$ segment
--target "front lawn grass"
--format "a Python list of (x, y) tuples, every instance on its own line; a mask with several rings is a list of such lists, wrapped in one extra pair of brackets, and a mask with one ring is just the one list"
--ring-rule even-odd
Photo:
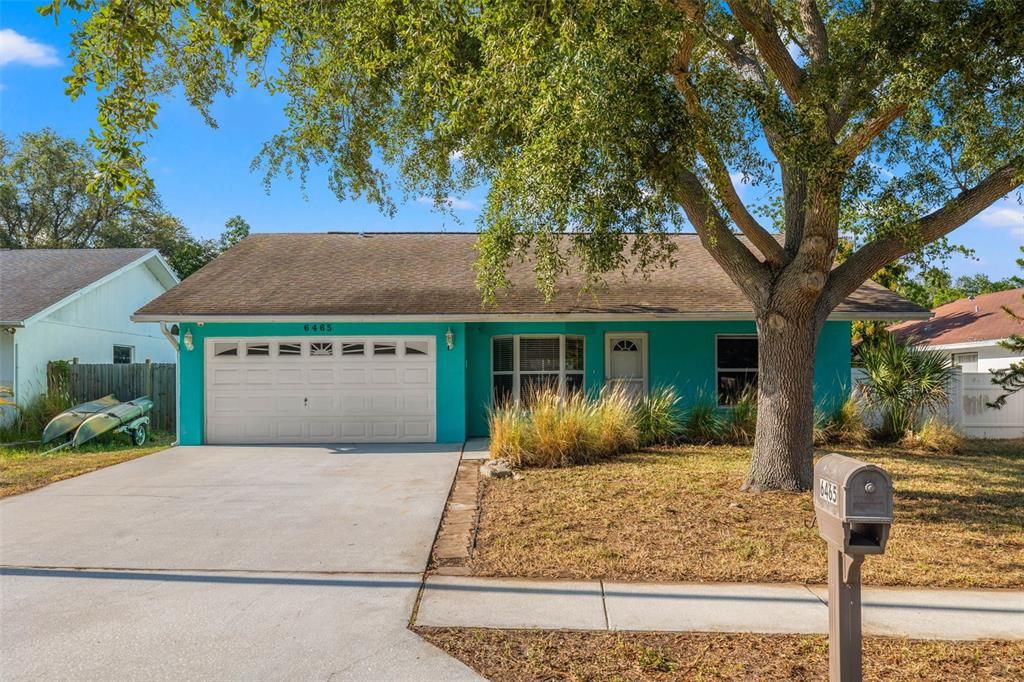
[[(828, 677), (827, 637), (819, 636), (699, 633), (671, 634), (414, 628), (421, 636), (494, 682), (532, 680), (822, 680)], [(955, 642), (914, 640), (867, 637), (864, 641), (864, 679), (897, 682), (924, 680), (1019, 680), (1024, 678), (1024, 642), (986, 641)]]
[(0, 497), (23, 493), (49, 484), (166, 449), (174, 439), (168, 434), (150, 433), (148, 442), (142, 447), (135, 447), (125, 435), (109, 436), (101, 440), (88, 443), (76, 449), (66, 449), (44, 454), (49, 447), (36, 444), (8, 445), (0, 444)]
[[(827, 578), (824, 545), (815, 527), (811, 494), (740, 492), (749, 461), (750, 448), (714, 446), (683, 446), (632, 454), (599, 464), (558, 469), (526, 469), (522, 480), (486, 478), (476, 549), (469, 567), (475, 575), (647, 581), (794, 582), (825, 583)], [(1024, 441), (968, 441), (963, 453), (952, 455), (920, 454), (893, 447), (838, 450), (881, 466), (890, 472), (895, 486), (895, 520), (885, 556), (867, 558), (862, 575), (867, 585), (971, 587), (1024, 587)]]

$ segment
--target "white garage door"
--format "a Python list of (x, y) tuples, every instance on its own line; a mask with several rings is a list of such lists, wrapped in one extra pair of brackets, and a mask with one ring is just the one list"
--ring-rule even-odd
[(435, 371), (436, 353), (435, 337), (303, 337), (289, 338), (207, 339), (205, 343), (206, 442), (213, 444), (246, 443), (415, 442), (436, 441)]

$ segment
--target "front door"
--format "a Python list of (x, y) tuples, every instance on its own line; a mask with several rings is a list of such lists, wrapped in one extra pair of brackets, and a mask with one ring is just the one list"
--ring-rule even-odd
[(642, 333), (606, 334), (606, 386), (621, 387), (635, 397), (646, 396), (648, 388), (647, 367), (647, 335)]

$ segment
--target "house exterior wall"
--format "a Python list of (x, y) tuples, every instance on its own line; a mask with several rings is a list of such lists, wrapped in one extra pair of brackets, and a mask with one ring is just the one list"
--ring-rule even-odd
[(46, 390), (46, 369), (48, 361), (78, 358), (81, 363), (111, 363), (115, 344), (133, 346), (135, 362), (142, 362), (148, 358), (155, 362), (176, 362), (176, 352), (154, 323), (134, 323), (129, 319), (132, 313), (166, 290), (145, 264), (141, 263), (111, 280), (85, 293), (41, 319), (17, 330), (13, 338), (17, 348), (17, 379), (16, 394), (19, 402), (27, 402)]
[[(13, 389), (14, 385), (14, 338), (4, 330), (0, 330), (0, 388)], [(14, 408), (0, 405), (0, 427), (5, 426), (14, 415)], [(0, 391), (0, 397), (8, 397), (7, 393)]]
[[(627, 321), (623, 322), (547, 323), (484, 323), (467, 325), (468, 353), (467, 394), (468, 432), (471, 437), (487, 436), (486, 414), (491, 394), (491, 339), (495, 336), (515, 334), (562, 334), (579, 335), (585, 337), (585, 389), (591, 392), (599, 392), (605, 381), (605, 334), (627, 332), (646, 333), (648, 341), (648, 382), (651, 389), (670, 385), (677, 390), (684, 406), (702, 400), (716, 400), (716, 339), (718, 335), (757, 334), (753, 321)], [(849, 394), (850, 378), (850, 322), (827, 322), (821, 334), (815, 365), (815, 404), (829, 412), (843, 402)]]
[(978, 353), (978, 359), (977, 373), (984, 373), (993, 370), (1008, 368), (1012, 362), (1020, 362), (1024, 356), (1012, 352), (998, 345), (996, 341), (987, 341), (983, 342), (958, 344), (954, 345), (932, 347), (948, 356), (964, 353)]
[[(204, 342), (217, 337), (249, 337), (434, 335), (438, 348), (436, 377), (437, 441), (454, 442), (487, 434), (486, 412), (491, 395), (491, 337), (512, 334), (571, 334), (585, 337), (585, 389), (597, 392), (605, 381), (604, 337), (607, 332), (647, 332), (649, 386), (674, 385), (685, 403), (692, 403), (703, 394), (713, 398), (715, 383), (715, 337), (719, 334), (755, 334), (753, 321), (646, 322), (474, 323), (332, 323), (329, 331), (306, 331), (304, 323), (186, 323), (180, 325), (179, 394), (179, 440), (182, 445), (196, 445), (204, 443)], [(827, 411), (839, 405), (850, 393), (850, 322), (828, 322), (822, 332), (815, 364), (815, 403)], [(449, 327), (455, 334), (454, 349), (447, 350), (444, 336)], [(193, 351), (186, 351), (184, 341), (185, 332), (192, 332)]]

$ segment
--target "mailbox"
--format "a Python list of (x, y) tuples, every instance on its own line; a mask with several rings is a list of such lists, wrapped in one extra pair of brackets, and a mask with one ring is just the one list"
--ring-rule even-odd
[(880, 554), (884, 552), (893, 518), (893, 500), (891, 480), (887, 472), (877, 466), (837, 454), (830, 454), (821, 458), (814, 467), (813, 495), (820, 536), (834, 548), (847, 554), (858, 555)]
[(893, 497), (891, 480), (887, 472), (877, 466), (836, 454), (830, 454), (819, 459), (814, 468), (813, 499), (820, 536), (827, 542), (829, 629), (829, 676), (831, 682), (860, 682), (862, 678), (861, 661), (861, 598), (860, 569), (865, 556), (884, 552), (893, 518)]

